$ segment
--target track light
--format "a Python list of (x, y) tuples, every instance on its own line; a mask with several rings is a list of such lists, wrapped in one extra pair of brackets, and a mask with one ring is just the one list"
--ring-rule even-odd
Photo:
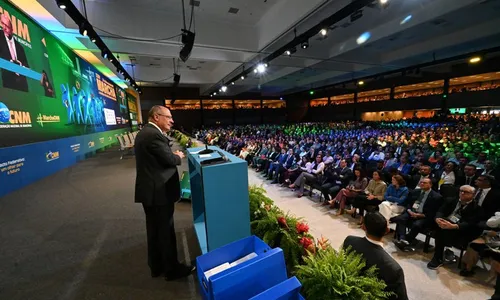
[(101, 52), (102, 57), (105, 59), (109, 58), (108, 57), (108, 52), (104, 50)]
[(384, 5), (388, 4), (389, 0), (379, 0), (380, 4)]
[(235, 82), (232, 82), (231, 85), (235, 85)]
[(469, 63), (473, 64), (478, 63), (481, 61), (481, 57), (477, 56), (475, 57), (470, 58)]
[(359, 86), (364, 85), (364, 81), (360, 80), (358, 83), (358, 85), (361, 85)]
[(221, 88), (221, 90), (224, 94), (227, 90), (227, 86), (223, 85)]
[(213, 94), (214, 96), (217, 95), (217, 92), (214, 92)]
[(56, 0), (56, 2), (60, 9), (61, 9), (65, 10), (67, 7), (65, 1), (61, 0)]
[(88, 29), (87, 22), (85, 21), (81, 23), (79, 27), (79, 31), (81, 35), (86, 36), (88, 35)]
[(328, 30), (326, 29), (321, 29), (320, 31), (320, 35), (324, 37), (327, 36)]
[(241, 80), (244, 80), (245, 78), (245, 76), (243, 74), (241, 77)]
[(259, 63), (254, 71), (255, 72), (261, 74), (263, 74), (265, 72), (268, 65), (265, 62), (264, 64), (260, 63), (260, 65)]
[(96, 38), (94, 37), (89, 38), (91, 39), (91, 42), (95, 43), (96, 42)]
[(309, 46), (309, 42), (307, 41), (305, 41), (301, 43), (301, 48), (303, 49), (307, 49)]
[(293, 47), (285, 51), (285, 55), (290, 56), (296, 52), (297, 51), (295, 47)]

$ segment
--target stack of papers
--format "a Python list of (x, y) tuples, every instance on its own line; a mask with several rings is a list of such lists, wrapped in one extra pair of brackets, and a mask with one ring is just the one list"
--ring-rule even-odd
[(205, 272), (204, 275), (206, 277), (207, 281), (210, 277), (222, 272), (233, 267), (243, 263), (256, 257), (257, 257), (257, 253), (253, 252), (231, 263), (226, 262), (226, 263), (220, 265)]

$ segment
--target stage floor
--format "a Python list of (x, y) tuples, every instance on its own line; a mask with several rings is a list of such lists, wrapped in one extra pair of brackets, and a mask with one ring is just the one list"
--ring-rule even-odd
[[(458, 273), (457, 264), (444, 266), (435, 271), (428, 269), (426, 265), (432, 257), (432, 253), (425, 254), (421, 250), (414, 253), (405, 253), (398, 250), (392, 242), (393, 235), (387, 235), (384, 241), (385, 249), (397, 260), (404, 270), (407, 289), (410, 300), (428, 299), (479, 300), (489, 299), (493, 293), (493, 284), (486, 283), (489, 273), (481, 269), (473, 278), (463, 278)], [(269, 180), (264, 181), (262, 176), (256, 173), (253, 169), (249, 169), (249, 185), (262, 185), (267, 191), (269, 197), (275, 201), (276, 205), (285, 211), (289, 211), (299, 217), (303, 217), (309, 224), (311, 232), (315, 237), (323, 236), (331, 241), (332, 247), (339, 248), (347, 235), (364, 236), (364, 232), (357, 224), (358, 220), (346, 215), (339, 217), (334, 216), (335, 211), (327, 209), (318, 203), (319, 197), (307, 197), (297, 198), (294, 192), (287, 188), (276, 185), (271, 185)], [(419, 239), (423, 240), (423, 236), (419, 235)]]

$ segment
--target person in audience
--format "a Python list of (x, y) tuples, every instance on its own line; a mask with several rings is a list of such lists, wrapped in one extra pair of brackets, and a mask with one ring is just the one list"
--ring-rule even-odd
[(431, 172), (431, 167), (427, 165), (423, 165), (419, 167), (419, 173), (417, 174), (412, 176), (411, 178), (413, 189), (420, 189), (420, 181), (426, 178), (429, 178), (434, 188), (435, 183), (435, 178)]
[(357, 253), (361, 254), (366, 261), (365, 270), (375, 265), (378, 270), (378, 275), (387, 285), (386, 290), (395, 294), (388, 299), (408, 300), (404, 272), (400, 265), (384, 249), (382, 239), (388, 231), (387, 221), (379, 212), (366, 214), (364, 225), (363, 223), (362, 228), (367, 234), (364, 238), (353, 236), (349, 236), (343, 241), (343, 249), (351, 249)]
[(484, 152), (480, 152), (478, 155), (476, 160), (472, 161), (471, 160), (471, 164), (476, 166), (479, 169), (485, 169), (485, 167), (484, 165), (487, 159), (487, 154)]
[(452, 162), (448, 162), (441, 173), (438, 177), (439, 178), (438, 185), (438, 190), (440, 190), (442, 185), (454, 185), (456, 179), (454, 171), (455, 169), (455, 164)]
[(445, 246), (457, 245), (462, 246), (467, 244), (478, 237), (477, 232), (477, 225), (481, 216), (481, 208), (474, 200), (474, 196), (476, 191), (474, 187), (468, 185), (460, 186), (459, 195), (457, 199), (445, 203), (436, 215), (435, 221), (438, 227), (435, 234), (435, 250), (434, 255), (427, 267), (434, 270), (442, 266), (444, 260), (451, 261), (455, 259), (454, 255), (450, 250), (445, 254)]
[(268, 145), (263, 145), (259, 152), (257, 153), (253, 159), (252, 167), (257, 168), (261, 163), (263, 159), (265, 159), (268, 153), (269, 149)]
[(402, 156), (399, 163), (396, 163), (391, 166), (391, 168), (397, 169), (399, 174), (408, 175), (412, 167), (412, 166), (408, 161), (408, 157), (406, 156)]
[[(443, 197), (432, 189), (432, 181), (428, 178), (424, 178), (419, 182), (420, 188), (412, 191), (410, 199), (412, 200), (408, 203), (406, 212), (391, 219), (391, 221), (397, 224), (396, 229), (396, 238), (395, 243), (397, 247), (404, 251), (414, 251), (415, 244), (417, 235), (425, 230), (435, 229), (437, 226), (434, 219), (437, 213), (443, 204)], [(408, 228), (410, 228), (410, 232), (406, 234)]]
[(325, 166), (322, 160), (323, 160), (321, 155), (318, 155), (315, 161), (311, 166), (309, 170), (303, 171), (295, 181), (294, 183), (289, 186), (289, 188), (294, 189), (298, 187), (299, 191), (298, 196), (300, 198), (303, 196), (304, 192), (304, 185), (308, 182), (315, 182), (318, 178), (318, 176), (323, 174), (323, 171)]
[(386, 219), (388, 221), (392, 218), (402, 213), (405, 209), (406, 201), (408, 197), (409, 190), (406, 186), (406, 182), (401, 175), (393, 175), (391, 183), (387, 189), (384, 196), (384, 200), (379, 206), (379, 211)]
[(397, 163), (397, 159), (393, 157), (392, 153), (388, 151), (385, 153), (385, 157), (383, 163), (383, 168), (388, 171), (390, 167)]
[(271, 152), (268, 153), (265, 158), (263, 158), (259, 161), (260, 165), (258, 167), (256, 171), (258, 172), (262, 172), (264, 175), (266, 174), (268, 170), (270, 165), (274, 162), (275, 162), (278, 157), (280, 150), (275, 147), (270, 148), (272, 149)]
[(493, 161), (491, 160), (486, 160), (484, 164), (484, 168), (485, 167), (481, 175), (489, 175), (494, 177), (497, 178), (499, 177), (498, 172), (498, 171), (495, 167), (495, 165)]
[(476, 180), (477, 189), (475, 194), (474, 199), (478, 205), (482, 208), (482, 212), (481, 219), (478, 225), (480, 231), (487, 230), (486, 221), (493, 216), (495, 212), (500, 211), (500, 192), (496, 189), (492, 188), (492, 185), (495, 179), (491, 176), (487, 175), (480, 175)]
[[(460, 275), (465, 277), (469, 277), (474, 275), (474, 268), (477, 264), (480, 258), (486, 249), (491, 248), (500, 249), (500, 238), (498, 230), (500, 226), (500, 212), (496, 212), (495, 215), (488, 219), (486, 223), (487, 229), (483, 231), (481, 236), (475, 240), (470, 243), (463, 257)], [(499, 300), (500, 298), (500, 292), (499, 295)], [(499, 286), (495, 288), (500, 288)], [(498, 286), (498, 280), (497, 283)]]
[(477, 180), (476, 171), (476, 166), (471, 164), (466, 164), (463, 169), (463, 174), (456, 178), (456, 184), (460, 186), (463, 185), (469, 185), (475, 187), (476, 185), (476, 178)]
[[(274, 173), (278, 171), (279, 167), (283, 165), (288, 158), (289, 154), (285, 148), (282, 148), (280, 154), (276, 157), (275, 161), (270, 162), (269, 166), (265, 175), (268, 180), (272, 180), (274, 177)], [(292, 156), (293, 154), (293, 150), (291, 150), (292, 152)]]
[(345, 209), (347, 199), (356, 197), (359, 194), (364, 191), (368, 184), (368, 181), (366, 177), (360, 169), (355, 169), (354, 171), (355, 179), (350, 182), (347, 187), (340, 190), (337, 194), (334, 199), (329, 202), (329, 203), (333, 209), (336, 202), (339, 207), (337, 214), (337, 216), (342, 215)]
[(284, 173), (291, 170), (294, 163), (297, 158), (297, 161), (301, 159), (299, 157), (298, 159), (294, 154), (294, 153), (293, 149), (289, 149), (288, 154), (285, 159), (283, 163), (278, 166), (273, 178), (272, 184), (276, 184), (281, 182), (279, 181), (284, 181)]
[(372, 152), (370, 156), (369, 155), (368, 160), (373, 161), (383, 161), (385, 157), (383, 152), (380, 150), (382, 150), (382, 146), (379, 146), (376, 150)]
[(332, 165), (328, 166), (324, 173), (324, 181), (322, 182), (321, 191), (325, 199), (324, 205), (329, 205), (330, 197), (336, 195), (341, 188), (346, 187), (348, 183), (351, 179), (353, 175), (351, 169), (347, 167), (347, 163), (344, 159), (339, 162), (339, 168)]
[(345, 213), (349, 214), (353, 214), (358, 207), (361, 218), (359, 225), (363, 224), (364, 214), (364, 210), (367, 205), (377, 206), (383, 201), (387, 185), (382, 179), (382, 171), (373, 171), (372, 178), (365, 189), (364, 193), (358, 193), (355, 198), (353, 202), (353, 208)]

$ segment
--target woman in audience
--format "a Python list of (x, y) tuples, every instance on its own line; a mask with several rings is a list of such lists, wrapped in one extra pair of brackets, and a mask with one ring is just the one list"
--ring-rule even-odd
[(298, 198), (301, 198), (304, 193), (304, 186), (306, 182), (313, 182), (317, 180), (318, 176), (322, 175), (325, 167), (322, 156), (318, 154), (314, 163), (308, 168), (306, 166), (306, 170), (302, 172), (294, 182), (294, 183), (289, 186), (292, 189), (299, 188)]
[(284, 182), (282, 186), (286, 186), (290, 184), (293, 181), (295, 181), (302, 171), (304, 167), (305, 170), (307, 164), (311, 164), (310, 163), (307, 158), (308, 157), (300, 157), (299, 154), (295, 154), (295, 159), (293, 163), (291, 168), (285, 171), (283, 176), (284, 180)]
[(440, 190), (440, 189), (443, 184), (454, 185), (455, 183), (456, 177), (454, 172), (455, 168), (455, 163), (451, 162), (448, 162), (445, 166), (439, 178), (440, 178), (438, 184), (438, 190)]
[(392, 183), (387, 189), (384, 196), (384, 200), (379, 206), (379, 212), (388, 220), (402, 213), (405, 209), (405, 203), (407, 199), (409, 191), (407, 187), (405, 181), (401, 175), (396, 175), (392, 177)]
[(363, 224), (364, 215), (364, 211), (367, 206), (377, 206), (383, 201), (385, 192), (387, 188), (387, 184), (382, 180), (382, 171), (374, 171), (371, 179), (364, 191), (364, 193), (358, 193), (354, 199), (353, 208), (345, 212), (348, 214), (353, 214), (358, 207), (361, 218), (359, 225)]
[(347, 187), (342, 189), (337, 193), (336, 197), (329, 202), (332, 209), (335, 203), (339, 204), (339, 209), (336, 216), (343, 215), (347, 199), (348, 198), (354, 198), (359, 194), (364, 191), (368, 184), (368, 181), (366, 177), (360, 169), (355, 169), (354, 172), (355, 176), (354, 180), (350, 181)]

